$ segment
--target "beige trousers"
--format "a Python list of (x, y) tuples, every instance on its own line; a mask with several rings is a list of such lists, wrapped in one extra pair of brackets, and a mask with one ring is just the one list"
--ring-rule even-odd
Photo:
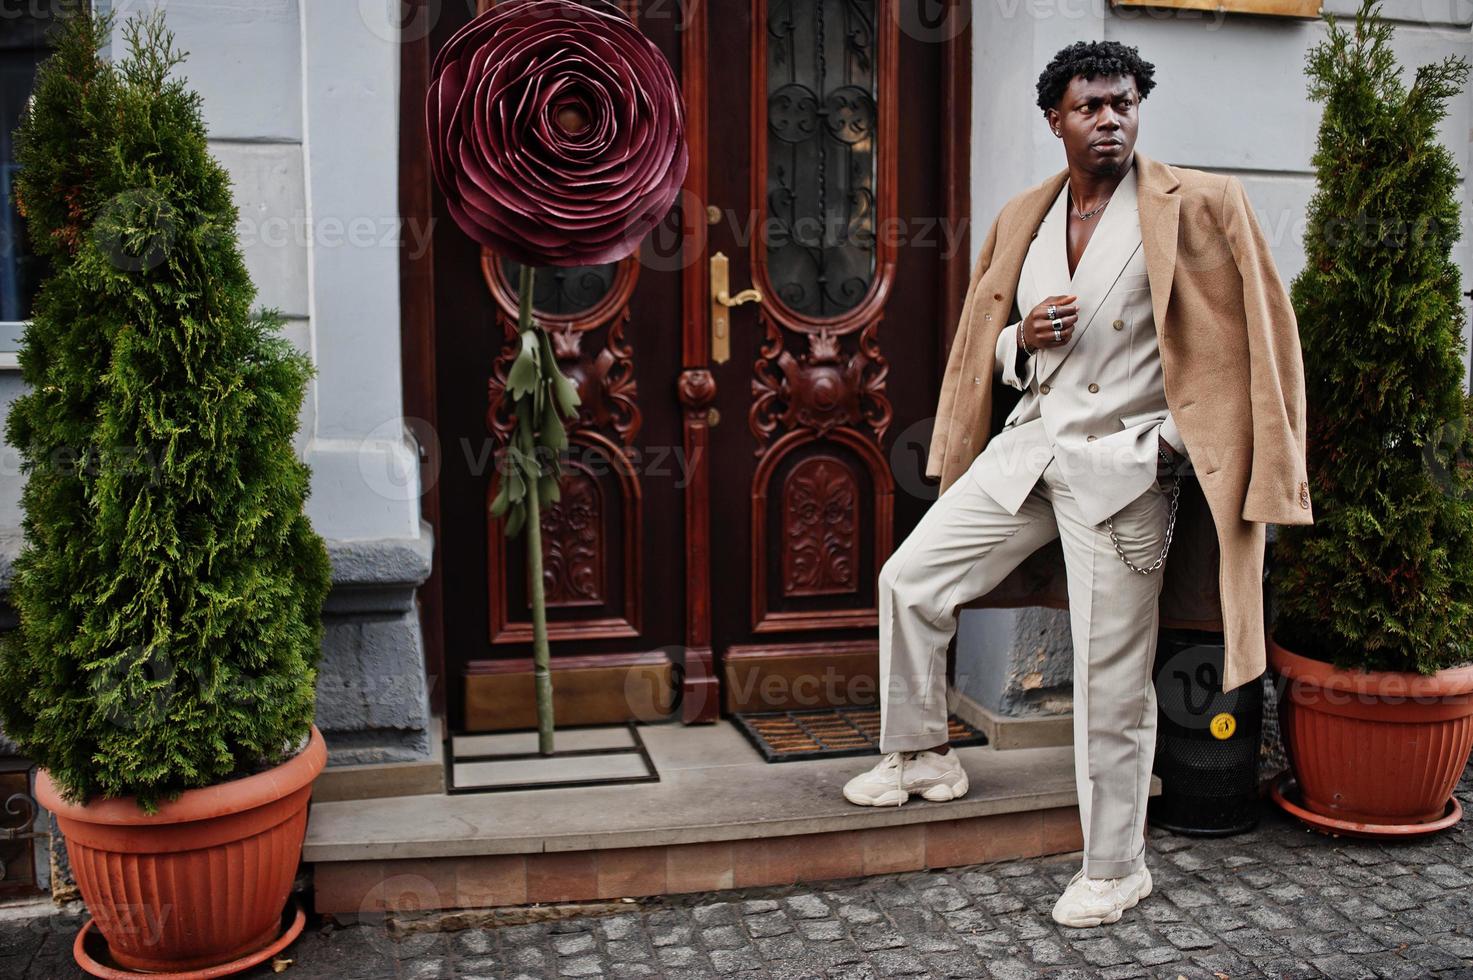
[[(1092, 878), (1121, 877), (1144, 866), (1145, 820), (1157, 727), (1156, 695), (1151, 675), (1159, 623), (1158, 601), (1164, 568), (1146, 575), (1128, 569), (1117, 554), (1105, 524), (1085, 524), (1056, 461), (1051, 461), (1015, 515), (983, 491), (970, 469), (941, 495), (883, 567), (879, 580), (879, 628), (882, 752), (929, 748), (946, 741), (947, 698), (946, 651), (957, 626), (957, 606), (989, 592), (1028, 555), (1058, 536), (1066, 562), (1073, 648), (1073, 727), (1075, 772), (1085, 851), (1085, 875)], [(1169, 507), (1168, 489), (1157, 482), (1112, 517), (1117, 538), (1132, 563), (1147, 568), (1161, 552)]]

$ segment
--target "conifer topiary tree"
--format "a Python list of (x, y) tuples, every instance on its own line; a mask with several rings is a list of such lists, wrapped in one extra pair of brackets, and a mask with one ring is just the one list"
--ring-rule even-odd
[(41, 285), (19, 358), (27, 390), (11, 407), (5, 433), (24, 459), (24, 542), (10, 594), (21, 622), (0, 651), (0, 706), (6, 733), (52, 777), (69, 802), (133, 794), (146, 813), (188, 788), (211, 785), (278, 764), (299, 750), (314, 718), (322, 606), (330, 581), (326, 549), (303, 512), (311, 472), (294, 451), (298, 414), (313, 367), (279, 332), (279, 310), (250, 311), (255, 292), (233, 233), (237, 219), (228, 176), (208, 152), (199, 96), (169, 72), (183, 60), (157, 9), (124, 25), (128, 56), (114, 65), (97, 54), (111, 33), (112, 15), (79, 15), (62, 29), (55, 54), (39, 69), (35, 95), (16, 132), (19, 203), (37, 250), (49, 256), (52, 273)]
[(1469, 76), (1468, 61), (1456, 57), (1420, 67), (1410, 88), (1403, 85), (1390, 45), (1392, 30), (1374, 9), (1378, 0), (1364, 0), (1348, 33), (1328, 14), (1328, 36), (1307, 54), (1310, 96), (1325, 105), (1313, 161), (1318, 175), (1305, 238), (1306, 264), (1291, 286), (1305, 360), (1309, 475), (1318, 505), (1315, 525), (1280, 528), (1275, 550), (1276, 639), (1294, 651), (1345, 668), (1430, 672), (1473, 660), (1473, 489), (1468, 471), (1470, 403), (1464, 389), (1463, 311), (1459, 272), (1450, 251), (1459, 236), (1458, 171), (1452, 154), (1438, 142), (1437, 125)]

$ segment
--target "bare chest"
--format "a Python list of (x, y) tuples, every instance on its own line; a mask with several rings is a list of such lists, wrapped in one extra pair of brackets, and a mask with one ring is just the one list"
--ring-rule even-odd
[(1098, 213), (1088, 219), (1081, 220), (1070, 207), (1066, 212), (1066, 255), (1069, 274), (1073, 276), (1097, 225)]

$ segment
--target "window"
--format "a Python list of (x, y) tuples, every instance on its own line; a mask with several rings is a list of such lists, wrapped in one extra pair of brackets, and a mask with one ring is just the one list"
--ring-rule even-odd
[(31, 253), (24, 225), (11, 195), (17, 169), (12, 138), (33, 87), (38, 64), (49, 54), (47, 38), (67, 4), (19, 4), (0, 18), (0, 193), (4, 202), (0, 212), (0, 368), (14, 365), (13, 353), (18, 349), (24, 321), (29, 317), (36, 289), (45, 272), (44, 261)]

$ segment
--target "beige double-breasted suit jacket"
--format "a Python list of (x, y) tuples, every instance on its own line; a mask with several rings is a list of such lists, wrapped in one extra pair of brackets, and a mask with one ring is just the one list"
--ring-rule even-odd
[(1042, 221), (1021, 268), (1016, 307), (1026, 312), (1051, 295), (1078, 295), (1079, 316), (1068, 343), (1058, 347), (1044, 346), (1030, 356), (1018, 356), (1015, 321), (998, 335), (996, 358), (1003, 382), (1023, 392), (1000, 433), (992, 439), (972, 470), (985, 491), (1016, 514), (1047, 464), (1052, 460), (1068, 483), (1087, 522), (1097, 524), (1140, 496), (1157, 477), (1158, 432), (1180, 453), (1185, 450), (1164, 396), (1160, 357), (1137, 210), (1136, 174), (1133, 165), (1116, 187), (1071, 276), (1067, 261), (1068, 184), (1062, 187)]
[[(1052, 399), (1060, 372), (1085, 384), (1086, 392), (1070, 395), (1088, 406), (1089, 343), (1109, 332), (1149, 295), (1165, 403), (1159, 423), (1169, 441), (1177, 438), (1192, 462), (1161, 601), (1162, 623), (1220, 628), (1225, 640), (1224, 692), (1260, 676), (1265, 668), (1262, 586), (1265, 523), (1307, 524), (1313, 521), (1306, 467), (1304, 370), (1295, 315), (1247, 195), (1236, 177), (1163, 164), (1136, 150), (1133, 165), (1140, 247), (1114, 269), (1090, 255), (1092, 239), (1076, 271), (1079, 289), (1049, 289), (1064, 258), (1048, 257), (1043, 278), (1022, 272), (1030, 246), (1037, 235), (1062, 235), (1062, 223), (1044, 220), (1068, 178), (1066, 168), (1009, 200), (994, 219), (975, 263), (942, 383), (926, 473), (940, 479), (943, 493), (1007, 425), (993, 426), (993, 377), (999, 375), (1002, 335), (1016, 319), (1009, 312), (1045, 292), (1079, 292), (1082, 305), (1071, 346), (1030, 366)], [(1061, 550), (1045, 547), (976, 605), (1042, 604), (1068, 608)], [(1054, 429), (1071, 445), (1105, 435), (1083, 427), (1105, 421), (1062, 422)], [(1128, 443), (1158, 422), (1123, 411), (1117, 427)], [(1094, 234), (1108, 244), (1121, 232), (1118, 209), (1113, 233), (1104, 221)], [(1107, 509), (1125, 486), (1102, 491), (1093, 513)], [(1062, 243), (1041, 254), (1062, 257)], [(1038, 405), (1046, 427), (1050, 411)]]

